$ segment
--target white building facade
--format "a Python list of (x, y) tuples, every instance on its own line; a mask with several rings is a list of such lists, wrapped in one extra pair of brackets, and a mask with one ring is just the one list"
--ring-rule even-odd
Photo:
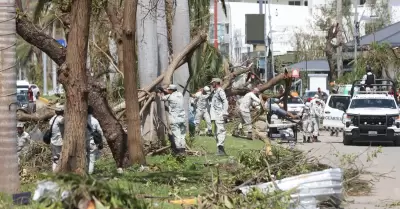
[[(295, 34), (299, 32), (315, 34), (325, 36), (325, 32), (317, 31), (312, 26), (315, 21), (315, 17), (320, 13), (319, 8), (332, 2), (332, 0), (271, 0), (270, 11), (271, 11), (273, 54), (276, 55), (282, 55), (295, 50)], [(253, 45), (246, 44), (245, 40), (245, 14), (259, 14), (260, 10), (260, 5), (257, 0), (226, 0), (227, 12), (227, 16), (224, 15), (221, 4), (218, 4), (217, 18), (218, 26), (218, 40), (220, 51), (229, 55), (230, 59), (233, 63), (241, 63), (243, 58), (243, 54), (247, 54), (256, 50)], [(360, 35), (365, 35), (364, 28), (365, 23), (369, 21), (371, 15), (374, 16), (373, 11), (368, 5), (368, 0), (353, 0), (358, 2), (357, 12), (358, 10), (358, 20), (360, 20)], [(391, 18), (391, 24), (400, 21), (400, 0), (387, 0)], [(210, 39), (213, 43), (213, 26), (214, 20), (212, 15), (211, 21), (210, 34)], [(267, 1), (262, 6), (263, 13), (267, 13), (267, 19), (269, 17)], [(211, 0), (210, 12), (214, 14), (213, 0)], [(268, 35), (270, 31), (268, 19), (267, 20), (266, 32)]]

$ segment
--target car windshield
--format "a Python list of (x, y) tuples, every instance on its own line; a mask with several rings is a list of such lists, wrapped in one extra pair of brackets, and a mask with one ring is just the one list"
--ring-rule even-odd
[(27, 94), (17, 94), (17, 101), (23, 103), (27, 103), (28, 102), (28, 98)]
[(390, 99), (376, 99), (367, 98), (363, 99), (354, 99), (351, 103), (350, 108), (388, 108), (395, 109), (397, 108), (394, 100)]
[(317, 91), (308, 91), (310, 92), (305, 92), (305, 97), (313, 97), (316, 93), (317, 95)]
[(303, 104), (303, 101), (298, 97), (291, 97), (293, 98), (288, 98), (287, 103), (290, 104)]

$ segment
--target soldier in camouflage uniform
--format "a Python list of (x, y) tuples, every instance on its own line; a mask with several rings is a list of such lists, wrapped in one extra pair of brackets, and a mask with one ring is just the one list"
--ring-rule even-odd
[(20, 156), (22, 152), (26, 150), (27, 145), (29, 145), (30, 141), (30, 135), (26, 132), (24, 130), (24, 125), (22, 122), (18, 122), (17, 125), (17, 146), (18, 162), (19, 165), (20, 161)]

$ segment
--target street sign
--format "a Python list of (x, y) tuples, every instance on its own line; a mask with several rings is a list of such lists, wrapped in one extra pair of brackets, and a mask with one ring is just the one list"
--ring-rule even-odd
[(61, 39), (57, 40), (58, 43), (64, 47), (66, 47), (66, 43), (65, 40)]
[(297, 69), (293, 69), (292, 72), (292, 77), (295, 78), (299, 78), (300, 77), (299, 70)]

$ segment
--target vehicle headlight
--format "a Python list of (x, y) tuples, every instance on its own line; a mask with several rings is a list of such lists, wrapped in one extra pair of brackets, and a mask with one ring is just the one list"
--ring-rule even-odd
[(400, 116), (398, 115), (394, 115), (392, 116), (388, 116), (388, 126), (390, 126), (394, 125), (397, 120), (399, 123), (400, 120)]
[(356, 115), (354, 115), (344, 114), (342, 120), (345, 125), (346, 122), (350, 122), (350, 124), (358, 125), (358, 121)]
[(23, 104), (22, 106), (23, 108), (27, 108), (29, 106), (27, 104)]

